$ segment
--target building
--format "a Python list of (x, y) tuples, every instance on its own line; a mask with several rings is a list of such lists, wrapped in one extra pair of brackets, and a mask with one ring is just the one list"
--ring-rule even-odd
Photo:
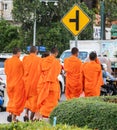
[(0, 20), (2, 18), (6, 20), (11, 21), (13, 20), (12, 15), (13, 4), (13, 0), (0, 0)]

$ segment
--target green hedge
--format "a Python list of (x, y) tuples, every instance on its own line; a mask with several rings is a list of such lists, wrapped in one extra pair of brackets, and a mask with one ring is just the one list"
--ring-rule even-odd
[(96, 129), (101, 130), (117, 130), (117, 97), (115, 96), (111, 97), (102, 97), (84, 98), (74, 99), (66, 101), (58, 105), (53, 111), (50, 116), (50, 123), (54, 122), (53, 121), (53, 117), (57, 117), (57, 124), (61, 123), (64, 124), (72, 125), (76, 125), (79, 127), (88, 126), (88, 128)]
[(84, 128), (80, 128), (73, 126), (63, 125), (59, 124), (61, 125), (57, 125), (54, 127), (49, 124), (45, 122), (41, 122), (43, 121), (39, 122), (28, 122), (24, 123), (20, 122), (16, 123), (4, 124), (0, 124), (0, 130), (89, 130), (89, 129), (85, 127)]

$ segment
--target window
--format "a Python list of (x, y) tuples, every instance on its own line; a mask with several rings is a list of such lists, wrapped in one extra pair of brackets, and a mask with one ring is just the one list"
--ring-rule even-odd
[(6, 59), (7, 58), (0, 58), (0, 68), (4, 68), (4, 63)]
[(4, 5), (4, 10), (8, 10), (6, 9), (8, 8), (6, 2)]

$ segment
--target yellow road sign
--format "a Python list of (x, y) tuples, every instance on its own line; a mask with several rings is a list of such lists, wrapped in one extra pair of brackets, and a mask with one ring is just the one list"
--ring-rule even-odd
[(64, 25), (65, 25), (67, 29), (71, 31), (73, 35), (77, 36), (89, 23), (91, 21), (90, 17), (88, 17), (86, 13), (76, 4), (69, 10), (69, 12), (61, 19), (63, 20), (61, 20)]

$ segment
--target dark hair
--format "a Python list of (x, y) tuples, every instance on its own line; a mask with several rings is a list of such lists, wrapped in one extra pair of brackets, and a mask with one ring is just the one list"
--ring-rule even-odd
[(79, 52), (78, 48), (74, 47), (73, 47), (71, 51), (71, 52), (73, 55), (78, 53)]
[(101, 69), (104, 70), (104, 68), (102, 64), (101, 65)]
[(21, 49), (17, 47), (14, 47), (12, 52), (14, 53), (12, 54), (18, 54), (16, 53), (21, 52)]
[(103, 57), (107, 57), (106, 53), (105, 55), (104, 53)]
[(58, 50), (56, 47), (55, 48), (54, 46), (51, 50), (51, 53), (54, 54), (59, 51)]
[(46, 52), (42, 54), (42, 58), (46, 57), (50, 55), (50, 52)]
[(95, 53), (94, 51), (90, 53), (89, 56), (90, 60), (95, 60), (97, 57), (96, 51)]
[(35, 53), (37, 50), (36, 46), (31, 46), (30, 51), (30, 53)]

